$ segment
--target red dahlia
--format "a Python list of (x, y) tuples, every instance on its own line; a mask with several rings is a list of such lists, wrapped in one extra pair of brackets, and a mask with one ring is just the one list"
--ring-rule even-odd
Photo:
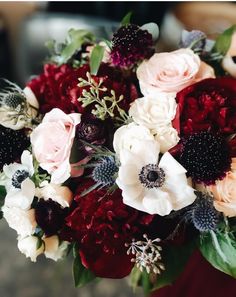
[(236, 133), (236, 79), (224, 77), (213, 79), (207, 79), (186, 88), (179, 92), (176, 99), (179, 104), (180, 130), (181, 135), (188, 135), (196, 132), (207, 131), (219, 132), (225, 135)]
[[(129, 274), (134, 264), (130, 260), (130, 256), (127, 255), (127, 249), (124, 244), (132, 241), (132, 238), (139, 238), (146, 231), (147, 225), (152, 221), (153, 216), (142, 213), (123, 204), (120, 190), (116, 190), (112, 195), (106, 194), (106, 190), (94, 190), (84, 197), (80, 197), (80, 193), (91, 185), (90, 181), (85, 184), (79, 186), (76, 198), (77, 206), (72, 213), (68, 216), (66, 220), (69, 227), (68, 233), (71, 240), (78, 242), (82, 262), (84, 266), (88, 268), (97, 276), (111, 278), (121, 278)], [(65, 230), (63, 235), (66, 236)]]
[[(79, 68), (74, 68), (68, 65), (57, 66), (53, 64), (46, 64), (44, 67), (44, 72), (39, 76), (29, 82), (26, 86), (30, 87), (35, 94), (40, 104), (40, 112), (44, 114), (57, 107), (67, 113), (77, 112), (82, 113), (84, 112), (84, 108), (82, 108), (82, 103), (77, 100), (82, 94), (83, 88), (78, 86), (78, 78), (87, 79), (86, 73), (90, 71), (89, 65), (85, 64)], [(103, 78), (104, 84), (103, 84), (108, 90), (114, 90), (117, 96), (124, 95), (124, 99), (121, 107), (127, 111), (129, 108), (129, 104), (138, 97), (137, 89), (133, 83), (133, 79), (129, 77), (124, 77), (120, 71), (104, 63), (100, 67), (98, 74), (92, 78), (96, 79)], [(110, 95), (110, 93), (105, 93), (102, 95)]]

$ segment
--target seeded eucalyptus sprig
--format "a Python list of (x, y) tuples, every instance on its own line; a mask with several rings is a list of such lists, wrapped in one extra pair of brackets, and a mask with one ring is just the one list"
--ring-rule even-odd
[[(123, 122), (123, 123), (128, 121), (129, 117), (125, 111), (118, 104), (125, 98), (122, 94), (117, 98), (114, 90), (110, 90), (110, 95), (101, 97), (101, 92), (106, 92), (109, 90), (103, 86), (103, 80), (101, 77), (97, 82), (91, 75), (88, 71), (86, 74), (88, 80), (79, 77), (79, 81), (78, 87), (89, 87), (89, 90), (83, 89), (82, 96), (77, 99), (82, 102), (82, 106), (85, 107), (95, 102), (95, 107), (91, 113), (99, 119), (104, 121), (108, 117), (110, 117), (117, 121)], [(116, 112), (118, 112), (120, 116), (116, 116)]]

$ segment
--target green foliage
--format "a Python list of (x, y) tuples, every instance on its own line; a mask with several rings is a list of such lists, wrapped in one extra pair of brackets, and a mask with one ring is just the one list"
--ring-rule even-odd
[(98, 71), (103, 58), (105, 50), (105, 48), (104, 46), (96, 45), (93, 49), (91, 54), (90, 61), (90, 73), (93, 75), (97, 75), (97, 73)]
[[(66, 40), (65, 43), (58, 44), (54, 41), (50, 41), (45, 44), (48, 48), (51, 54), (51, 56), (50, 60), (55, 63), (59, 65), (61, 65), (69, 62), (73, 57), (81, 48), (84, 43), (92, 43), (96, 40), (95, 39), (94, 35), (90, 32), (86, 30), (81, 29), (81, 30), (70, 29)], [(73, 65), (77, 65), (77, 66), (82, 62), (75, 59), (72, 62)]]
[[(4, 204), (6, 194), (6, 190), (4, 186), (1, 185), (0, 188), (0, 208), (1, 210), (1, 208)], [(3, 215), (4, 214), (0, 211), (0, 219), (2, 219)]]
[(6, 194), (6, 190), (4, 186), (0, 185), (0, 206), (1, 208), (4, 204), (4, 202)]
[(157, 280), (155, 285), (153, 289), (158, 289), (174, 282), (175, 280), (180, 274), (184, 269), (185, 265), (186, 265), (188, 260), (195, 248), (196, 247), (194, 242), (190, 242), (185, 244), (181, 246), (174, 246), (164, 247), (162, 253), (162, 262), (164, 263), (165, 269), (160, 275), (157, 275)]
[(220, 232), (214, 233), (213, 231), (210, 233), (204, 234), (201, 238), (199, 242), (199, 247), (202, 254), (206, 259), (213, 266), (217, 269), (235, 278), (236, 278), (236, 243), (235, 236), (232, 235), (232, 233)]
[(147, 274), (146, 270), (142, 272), (140, 269), (135, 266), (134, 266), (131, 272), (130, 277), (130, 285), (132, 286), (134, 293), (139, 285), (140, 286), (143, 288), (143, 289), (146, 296), (148, 296), (150, 293), (153, 287), (152, 279), (151, 278), (151, 274)]
[[(91, 112), (94, 116), (101, 120), (105, 120), (108, 117), (113, 118), (113, 120), (123, 122), (123, 123), (129, 120), (129, 117), (124, 110), (120, 108), (119, 104), (124, 98), (123, 94), (117, 98), (114, 90), (109, 90), (109, 91), (110, 95), (104, 96), (103, 94), (108, 91), (106, 87), (103, 84), (103, 79), (101, 78), (98, 82), (94, 79), (92, 77), (90, 73), (86, 73), (87, 80), (83, 79), (84, 78), (79, 78), (79, 82), (78, 86), (84, 88), (82, 95), (78, 100), (82, 102), (82, 107), (86, 107), (91, 104), (95, 104), (94, 107), (95, 107)], [(115, 116), (116, 111), (120, 117)]]
[(77, 254), (74, 260), (73, 267), (73, 274), (75, 287), (81, 287), (85, 285), (91, 281), (95, 279), (95, 277), (93, 273), (91, 271), (84, 267), (81, 261), (79, 254), (77, 252)]
[(125, 15), (121, 21), (121, 25), (124, 26), (130, 24), (131, 17), (133, 13), (131, 10), (130, 12), (129, 12)]
[(227, 29), (220, 35), (218, 37), (216, 40), (213, 50), (215, 52), (217, 52), (223, 55), (225, 55), (227, 52), (229, 48), (231, 43), (232, 37), (233, 34), (236, 29), (236, 25), (233, 25), (233, 26)]

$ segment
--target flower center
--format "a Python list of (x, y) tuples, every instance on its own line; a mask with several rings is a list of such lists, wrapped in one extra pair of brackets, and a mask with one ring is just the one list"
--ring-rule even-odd
[(21, 184), (25, 179), (29, 177), (29, 173), (27, 171), (23, 170), (17, 170), (12, 177), (12, 184), (15, 188), (19, 189), (21, 188)]
[(141, 168), (139, 175), (139, 179), (142, 185), (147, 188), (156, 188), (160, 187), (164, 184), (165, 178), (165, 174), (163, 169), (159, 167), (155, 164), (149, 164)]

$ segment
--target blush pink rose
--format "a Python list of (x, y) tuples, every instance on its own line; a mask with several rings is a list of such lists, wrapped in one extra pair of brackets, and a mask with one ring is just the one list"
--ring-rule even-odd
[(41, 124), (32, 132), (31, 136), (31, 140), (33, 152), (37, 160), (42, 168), (48, 172), (51, 176), (51, 182), (55, 184), (63, 183), (65, 181), (70, 177), (71, 170), (71, 166), (69, 160), (72, 146), (75, 135), (75, 129), (76, 125), (80, 123), (81, 118), (81, 114), (78, 113), (66, 114), (58, 108), (55, 108), (45, 115)]
[(226, 216), (231, 217), (235, 217), (236, 215), (236, 158), (232, 158), (231, 169), (231, 171), (227, 172), (226, 177), (223, 179), (218, 181), (217, 180), (215, 185), (209, 186), (207, 187), (212, 193), (214, 197), (214, 205), (217, 210), (224, 213)]
[(143, 61), (140, 65), (137, 70), (137, 75), (142, 93), (146, 95), (152, 94), (158, 92), (165, 92), (176, 93), (188, 86), (204, 79), (209, 78), (214, 78), (215, 76), (213, 68), (208, 65), (200, 60), (199, 56), (197, 55), (190, 49), (184, 48), (186, 49), (181, 49), (171, 52), (157, 53), (152, 56), (149, 60)]

